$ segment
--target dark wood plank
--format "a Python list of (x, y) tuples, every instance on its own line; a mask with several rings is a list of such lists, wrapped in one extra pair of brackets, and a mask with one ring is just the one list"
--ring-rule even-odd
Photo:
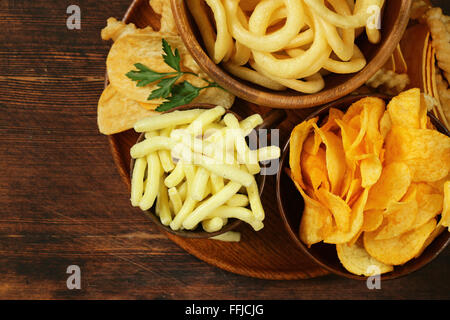
[[(0, 0), (0, 123), (0, 207), (2, 213), (0, 219), (0, 298), (7, 299), (54, 298), (71, 299), (76, 298), (187, 299), (191, 298), (220, 299), (284, 299), (359, 299), (450, 298), (450, 281), (448, 274), (450, 251), (446, 251), (426, 268), (405, 278), (384, 282), (381, 290), (368, 290), (365, 283), (330, 276), (302, 281), (271, 281), (242, 277), (213, 267), (189, 255), (161, 234), (137, 211), (129, 207), (129, 195), (114, 166), (106, 138), (99, 134), (96, 125), (96, 103), (103, 87), (104, 61), (109, 45), (101, 41), (99, 34), (108, 16), (122, 17), (128, 5), (129, 1), (83, 0), (78, 2), (82, 11), (82, 31), (68, 31), (65, 25), (67, 3), (59, 1)], [(66, 289), (66, 267), (73, 264), (80, 265), (82, 274), (82, 289), (78, 291)]]

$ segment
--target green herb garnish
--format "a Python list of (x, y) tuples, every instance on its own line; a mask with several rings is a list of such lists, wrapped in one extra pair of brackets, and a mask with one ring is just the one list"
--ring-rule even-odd
[(190, 74), (199, 77), (197, 74), (190, 72), (183, 72), (180, 65), (181, 59), (178, 49), (173, 52), (169, 43), (164, 39), (162, 39), (163, 57), (165, 63), (173, 69), (176, 70), (174, 72), (164, 73), (157, 72), (140, 63), (135, 64), (136, 70), (131, 71), (126, 74), (127, 77), (136, 82), (138, 87), (144, 87), (154, 82), (159, 81), (157, 85), (158, 89), (153, 90), (148, 98), (150, 100), (161, 98), (166, 100), (155, 110), (162, 112), (191, 102), (199, 95), (202, 90), (214, 87), (220, 87), (217, 83), (209, 81), (203, 78), (201, 78), (209, 84), (203, 87), (197, 87), (186, 81), (176, 84), (176, 83), (184, 74)]

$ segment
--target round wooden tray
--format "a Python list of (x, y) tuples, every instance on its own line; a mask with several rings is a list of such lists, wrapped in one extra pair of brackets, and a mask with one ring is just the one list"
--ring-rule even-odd
[[(242, 232), (241, 243), (230, 243), (212, 240), (196, 239), (187, 239), (164, 232), (171, 240), (192, 255), (210, 264), (225, 270), (241, 275), (265, 279), (282, 279), (286, 280), (311, 278), (328, 274), (328, 271), (321, 268), (314, 262), (304, 255), (288, 235), (277, 209), (275, 193), (275, 176), (268, 176), (262, 199), (266, 213), (265, 226), (263, 230), (255, 232), (249, 227), (243, 224), (237, 231)], [(130, 187), (130, 149), (135, 143), (139, 135), (132, 130), (125, 132), (110, 136), (109, 140), (114, 160), (125, 183)], [(134, 0), (124, 18), (124, 22), (132, 23), (141, 28), (149, 25), (156, 30), (160, 28), (159, 16), (150, 8), (148, 0)], [(288, 136), (294, 125), (302, 121), (312, 110), (305, 109), (296, 111), (288, 111), (288, 117), (280, 126), (280, 146)], [(270, 110), (244, 101), (237, 99), (231, 110), (244, 117), (257, 112), (263, 114)], [(136, 208), (136, 214), (144, 214)]]

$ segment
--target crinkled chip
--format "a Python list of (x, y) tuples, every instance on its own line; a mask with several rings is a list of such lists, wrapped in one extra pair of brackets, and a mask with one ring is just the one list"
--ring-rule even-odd
[(375, 234), (370, 232), (364, 233), (363, 240), (364, 238), (364, 247), (371, 256), (383, 263), (390, 265), (401, 265), (407, 262), (416, 256), (421, 250), (423, 245), (435, 228), (436, 226), (436, 220), (432, 219), (420, 228), (409, 231), (397, 237), (388, 239), (380, 240), (375, 239)]
[(393, 126), (401, 126), (414, 129), (421, 129), (421, 96), (419, 88), (414, 88), (403, 92), (396, 96), (391, 99), (387, 106), (387, 112), (388, 110)]
[(383, 221), (384, 215), (384, 210), (379, 210), (375, 209), (373, 210), (369, 210), (364, 212), (364, 218), (363, 225), (361, 229), (363, 232), (367, 232), (374, 231), (379, 228)]
[(319, 118), (315, 117), (296, 126), (291, 133), (290, 140), (290, 146), (289, 163), (291, 170), (292, 178), (298, 183), (301, 188), (306, 189), (306, 187), (302, 177), (301, 166), (300, 161), (304, 142), (313, 128), (313, 123), (315, 124)]
[(331, 214), (328, 209), (319, 202), (309, 197), (301, 188), (296, 181), (294, 181), (304, 200), (304, 208), (300, 225), (299, 234), (301, 241), (309, 246), (315, 243), (322, 241), (324, 237), (329, 231), (332, 225), (332, 219)]
[(364, 189), (363, 193), (361, 195), (352, 207), (352, 211), (350, 219), (350, 226), (349, 231), (345, 232), (337, 229), (335, 231), (324, 238), (324, 243), (332, 243), (337, 244), (342, 243), (346, 243), (352, 240), (360, 231), (363, 224), (364, 216), (364, 207), (366, 203), (368, 196), (368, 189)]
[(350, 272), (357, 275), (370, 276), (387, 273), (393, 271), (393, 266), (385, 264), (377, 260), (368, 254), (363, 245), (356, 241), (356, 243), (352, 245), (344, 244), (336, 244), (337, 254), (339, 259), (344, 268)]
[(398, 236), (410, 230), (417, 216), (418, 206), (416, 196), (416, 188), (407, 198), (400, 202), (392, 202), (388, 207), (384, 213), (385, 217), (380, 227), (374, 231), (373, 230), (375, 240), (379, 240), (393, 238)]
[(114, 18), (110, 17), (107, 21), (107, 25), (101, 32), (101, 36), (103, 40), (111, 40), (116, 41), (120, 38), (127, 35), (134, 34), (155, 34), (154, 30), (149, 26), (145, 28), (138, 28), (132, 23), (125, 24), (125, 23)]
[(303, 179), (305, 183), (313, 187), (314, 191), (322, 187), (330, 191), (330, 186), (328, 180), (326, 164), (326, 157), (324, 148), (320, 148), (315, 156), (310, 154), (304, 150), (302, 151), (301, 162), (301, 167)]
[(160, 113), (143, 108), (140, 104), (135, 101), (125, 97), (119, 93), (110, 85), (103, 91), (98, 104), (98, 126), (101, 133), (108, 135), (117, 133), (131, 129), (138, 120), (155, 115)]
[(446, 227), (449, 228), (449, 232), (450, 230), (450, 181), (447, 181), (444, 185), (444, 200), (443, 209), (440, 222), (441, 222), (441, 225)]
[(326, 163), (328, 174), (329, 179), (331, 186), (331, 191), (336, 194), (340, 192), (341, 183), (346, 171), (346, 164), (344, 160), (345, 158), (345, 154), (342, 142), (340, 138), (337, 135), (330, 131), (322, 131), (316, 124), (312, 122), (315, 132), (319, 134), (322, 140), (326, 147)]
[(443, 195), (436, 192), (433, 188), (428, 185), (424, 183), (417, 183), (417, 193), (418, 211), (417, 216), (411, 228), (416, 228), (420, 227), (436, 216), (442, 212), (443, 206)]
[(425, 129), (414, 129), (397, 126), (393, 126), (386, 139), (385, 148), (386, 148), (385, 159), (386, 164), (401, 161), (407, 164), (411, 170), (413, 181), (419, 181), (430, 182), (440, 180), (448, 175), (450, 168), (450, 138), (442, 134), (435, 130)]
[(350, 218), (352, 210), (348, 205), (342, 198), (331, 193), (330, 191), (323, 188), (321, 188), (315, 193), (317, 198), (324, 206), (330, 210), (333, 216), (338, 230), (345, 232), (349, 231), (350, 225)]
[(365, 210), (376, 209), (386, 209), (390, 203), (399, 201), (405, 194), (410, 186), (412, 177), (411, 176), (409, 168), (404, 162), (394, 162), (383, 168), (381, 175), (378, 181), (371, 187), (366, 207)]

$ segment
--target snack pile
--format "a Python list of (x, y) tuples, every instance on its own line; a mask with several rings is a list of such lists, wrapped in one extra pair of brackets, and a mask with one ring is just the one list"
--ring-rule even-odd
[(432, 240), (450, 225), (449, 203), (450, 199), (450, 138), (435, 129), (427, 115), (427, 106), (419, 89), (410, 89), (391, 99), (387, 106), (383, 100), (372, 97), (364, 98), (354, 103), (345, 111), (331, 108), (327, 117), (321, 123), (317, 117), (304, 122), (295, 127), (291, 134), (289, 163), (291, 177), (304, 199), (305, 206), (299, 230), (301, 241), (310, 246), (321, 241), (335, 245), (342, 265), (351, 273), (368, 276), (392, 271), (394, 266), (401, 265), (419, 256)]
[(156, 205), (154, 209), (162, 224), (174, 230), (194, 230), (199, 226), (208, 232), (219, 232), (228, 222), (229, 218), (239, 219), (251, 225), (255, 231), (262, 229), (265, 215), (260, 199), (257, 181), (254, 176), (260, 173), (261, 169), (259, 162), (280, 158), (280, 147), (272, 146), (251, 150), (244, 139), (254, 128), (262, 123), (262, 117), (257, 114), (240, 121), (231, 113), (226, 113), (225, 108), (219, 106), (211, 109), (179, 110), (140, 120), (133, 127), (139, 133), (145, 133), (145, 139), (132, 147), (130, 153), (135, 162), (132, 175), (131, 194), (131, 204), (145, 211)]
[(161, 27), (159, 31), (155, 31), (149, 26), (142, 29), (136, 27), (133, 23), (128, 24), (118, 21), (114, 18), (109, 18), (106, 26), (102, 31), (102, 39), (114, 41), (107, 58), (107, 72), (109, 83), (100, 98), (98, 105), (98, 125), (101, 133), (109, 135), (132, 129), (135, 122), (143, 118), (156, 115), (173, 107), (189, 103), (209, 103), (229, 108), (233, 104), (235, 97), (214, 83), (199, 67), (187, 50), (177, 32), (170, 6), (169, 1), (153, 0), (149, 2), (155, 12), (161, 15)]
[(198, 26), (207, 52), (216, 64), (220, 63), (229, 72), (243, 79), (273, 90), (284, 90), (289, 88), (299, 92), (311, 94), (321, 91), (325, 85), (323, 75), (329, 73), (345, 74), (358, 72), (366, 66), (366, 58), (355, 43), (355, 39), (365, 30), (368, 40), (376, 45), (380, 40), (380, 14), (385, 0), (354, 1), (350, 0), (329, 0), (325, 1), (309, 0), (273, 0), (269, 1), (209, 0), (188, 0), (187, 5)]

